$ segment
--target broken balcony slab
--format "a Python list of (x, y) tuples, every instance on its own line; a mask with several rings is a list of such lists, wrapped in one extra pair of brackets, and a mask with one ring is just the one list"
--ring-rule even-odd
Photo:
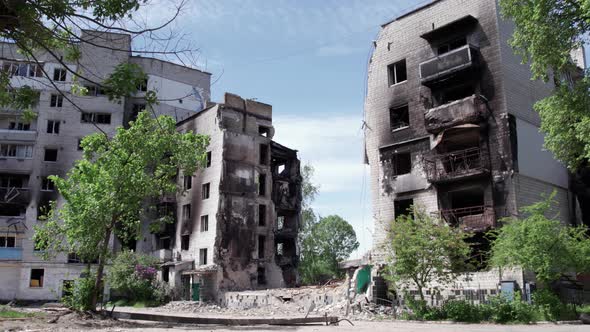
[(464, 124), (478, 124), (487, 118), (488, 114), (485, 103), (476, 94), (462, 99), (458, 100), (433, 108), (427, 110), (424, 116), (426, 130), (431, 133), (435, 134), (452, 127)]

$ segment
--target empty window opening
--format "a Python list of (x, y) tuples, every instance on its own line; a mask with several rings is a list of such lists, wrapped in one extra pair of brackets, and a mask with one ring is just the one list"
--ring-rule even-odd
[(283, 175), (284, 170), (285, 172), (286, 166), (285, 164), (281, 164), (277, 166), (277, 173), (281, 175)]
[(258, 225), (261, 226), (265, 226), (266, 224), (266, 205), (262, 204), (259, 204), (258, 215)]
[(396, 218), (403, 215), (405, 216), (409, 216), (413, 213), (412, 209), (413, 203), (414, 205), (413, 199), (404, 199), (402, 200), (396, 200), (394, 203), (394, 211)]
[(212, 156), (212, 152), (210, 151), (209, 150), (206, 154), (206, 168), (212, 167), (211, 166)]
[(190, 235), (186, 234), (188, 235), (182, 235), (181, 238), (181, 250), (189, 250), (190, 242)]
[(260, 235), (258, 238), (258, 258), (261, 259), (265, 257), (265, 240), (266, 240), (265, 236)]
[(28, 181), (28, 176), (24, 176), (5, 174), (0, 174), (0, 188), (26, 188), (26, 184)]
[(470, 268), (475, 271), (482, 271), (487, 269), (488, 265), (488, 261), (490, 257), (491, 247), (490, 241), (485, 232), (477, 232), (464, 240), (468, 243), (470, 247), (470, 258), (468, 263)]
[(170, 249), (171, 247), (171, 237), (169, 236), (158, 236), (157, 241), (157, 247), (159, 250), (164, 249)]
[(411, 153), (407, 152), (408, 153), (399, 153), (394, 155), (393, 158), (392, 162), (393, 168), (393, 175), (398, 176), (396, 175), (401, 175), (411, 173), (412, 165), (411, 157)]
[(266, 280), (266, 272), (264, 267), (258, 267), (257, 272), (257, 281), (258, 285), (266, 285), (267, 281)]
[(184, 182), (183, 184), (184, 190), (188, 190), (192, 188), (192, 176), (188, 175), (185, 175), (184, 178)]
[(182, 216), (183, 220), (189, 220), (191, 217), (191, 204), (184, 204), (182, 208)]
[(284, 243), (277, 243), (276, 248), (276, 253), (279, 257), (280, 256), (284, 255)]
[(17, 130), (26, 131), (30, 130), (30, 124), (21, 122), (10, 122), (9, 125), (8, 129), (11, 130)]
[(394, 85), (403, 82), (407, 80), (406, 61), (404, 58), (403, 60), (399, 61), (388, 66), (389, 79), (389, 83), (390, 85)]
[(47, 177), (43, 177), (42, 180), (41, 190), (44, 191), (54, 191), (55, 189), (55, 187), (54, 182)]
[(269, 137), (270, 132), (270, 128), (265, 126), (259, 126), (258, 128), (258, 132), (260, 136), (267, 137)]
[(410, 123), (409, 116), (409, 108), (407, 104), (403, 106), (390, 109), (390, 126), (392, 131), (403, 128), (409, 127)]
[(53, 80), (56, 81), (66, 81), (66, 79), (67, 73), (65, 68), (55, 68), (53, 74)]
[(37, 288), (43, 287), (44, 281), (44, 269), (31, 269), (30, 276), (30, 287)]
[(68, 253), (67, 259), (67, 263), (82, 263), (82, 261), (79, 256), (75, 253), (71, 252), (72, 253)]
[(472, 207), (484, 206), (484, 192), (482, 188), (473, 187), (475, 188), (464, 189), (464, 190), (450, 192), (450, 196), (451, 206), (452, 209), (460, 209)]
[(44, 161), (49, 162), (56, 162), (57, 160), (58, 151), (57, 149), (49, 148), (45, 148), (44, 159)]
[(207, 265), (207, 249), (205, 248), (199, 250), (199, 265)]
[(50, 134), (59, 134), (60, 126), (60, 121), (58, 120), (48, 120), (47, 123), (47, 133)]
[(51, 96), (50, 103), (50, 107), (54, 107), (61, 108), (63, 105), (63, 96), (61, 95), (52, 94)]
[(208, 215), (203, 215), (202, 217), (201, 215), (200, 226), (200, 231), (203, 232), (207, 232), (208, 230), (208, 219), (209, 221)]
[(0, 248), (12, 248), (16, 247), (16, 236), (6, 235), (0, 235)]
[(449, 42), (446, 42), (442, 44), (437, 47), (437, 54), (440, 55), (447, 53), (455, 49), (457, 49), (461, 47), (466, 45), (467, 43), (466, 37), (462, 37)]
[(263, 165), (267, 165), (268, 163), (268, 145), (264, 144), (260, 144), (259, 147), (259, 164)]
[(141, 92), (145, 92), (147, 91), (148, 83), (148, 78), (144, 79), (138, 84), (137, 89), (137, 90)]
[(140, 112), (144, 111), (146, 107), (145, 104), (133, 104), (132, 112), (131, 113), (130, 117), (130, 121), (132, 121), (136, 120)]
[(259, 196), (265, 196), (266, 194), (266, 175), (264, 174), (259, 174), (258, 177), (258, 192)]
[(285, 226), (285, 216), (278, 216), (277, 219), (277, 228), (278, 230), (282, 230)]
[(204, 200), (209, 198), (210, 196), (210, 183), (207, 183), (202, 185), (202, 199)]
[(89, 113), (85, 112), (81, 114), (81, 122), (84, 123), (110, 124), (111, 122), (111, 114), (109, 113)]
[(437, 105), (442, 105), (469, 97), (476, 93), (476, 85), (473, 83), (468, 83), (449, 87), (442, 90), (433, 91), (433, 96), (435, 101)]
[(162, 266), (162, 281), (168, 283), (169, 281), (169, 266)]

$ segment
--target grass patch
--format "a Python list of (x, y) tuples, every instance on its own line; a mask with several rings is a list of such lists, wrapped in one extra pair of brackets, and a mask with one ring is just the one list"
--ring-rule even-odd
[(35, 315), (34, 313), (30, 313), (14, 310), (4, 306), (0, 306), (0, 318), (21, 318), (34, 317)]

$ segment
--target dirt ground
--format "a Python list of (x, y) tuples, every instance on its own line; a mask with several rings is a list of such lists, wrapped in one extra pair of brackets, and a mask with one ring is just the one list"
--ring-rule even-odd
[[(139, 332), (158, 331), (304, 331), (308, 332), (315, 331), (327, 332), (332, 331), (352, 332), (365, 331), (377, 332), (384, 331), (402, 331), (415, 332), (434, 331), (438, 332), (465, 331), (508, 331), (513, 332), (540, 331), (573, 332), (590, 330), (588, 325), (562, 325), (552, 324), (518, 325), (469, 324), (408, 322), (402, 321), (353, 321), (354, 327), (344, 321), (338, 326), (313, 325), (309, 326), (238, 326), (234, 327), (222, 326), (175, 324), (140, 321), (102, 319), (97, 316), (92, 316), (73, 313), (57, 309), (50, 310), (41, 308), (33, 309), (25, 308), (20, 310), (37, 313), (35, 317), (23, 319), (0, 320), (0, 331), (107, 331), (135, 331)], [(124, 308), (120, 311), (154, 312), (158, 309), (136, 309)], [(180, 313), (183, 315), (213, 316), (211, 314), (195, 313)], [(215, 315), (219, 317), (237, 317), (226, 313)], [(56, 323), (48, 322), (60, 315)], [(179, 313), (162, 313), (164, 314), (179, 314)]]

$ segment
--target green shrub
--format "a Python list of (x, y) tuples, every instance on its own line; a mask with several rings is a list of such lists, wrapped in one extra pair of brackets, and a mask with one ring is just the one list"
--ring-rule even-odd
[(453, 321), (462, 322), (466, 322), (475, 323), (483, 321), (488, 319), (489, 315), (488, 314), (487, 306), (483, 305), (475, 305), (463, 300), (453, 300), (447, 302), (442, 306), (442, 310), (445, 314), (446, 318)]
[(411, 314), (409, 316), (410, 319), (417, 320), (442, 320), (446, 318), (443, 311), (440, 308), (428, 306), (425, 300), (416, 300), (411, 297), (407, 297), (406, 302), (407, 307), (411, 310)]
[(529, 323), (535, 320), (535, 308), (527, 303), (520, 300), (519, 294), (515, 294), (515, 298), (512, 300), (507, 299), (506, 297), (501, 295), (494, 297), (492, 297), (487, 305), (489, 307), (490, 315), (489, 319), (494, 322), (499, 323), (510, 323), (514, 322), (519, 323)]
[(112, 290), (121, 295), (131, 302), (135, 302), (156, 303), (160, 304), (168, 301), (168, 293), (166, 288), (156, 280), (158, 263), (157, 259), (151, 256), (143, 255), (130, 251), (123, 251), (114, 259), (107, 276), (107, 280)]
[(95, 285), (96, 280), (94, 274), (86, 272), (87, 277), (82, 277), (75, 280), (73, 284), (65, 291), (69, 292), (69, 295), (63, 296), (61, 300), (65, 305), (71, 309), (80, 311), (91, 310), (95, 310), (95, 308), (92, 308), (92, 298), (93, 292)]

